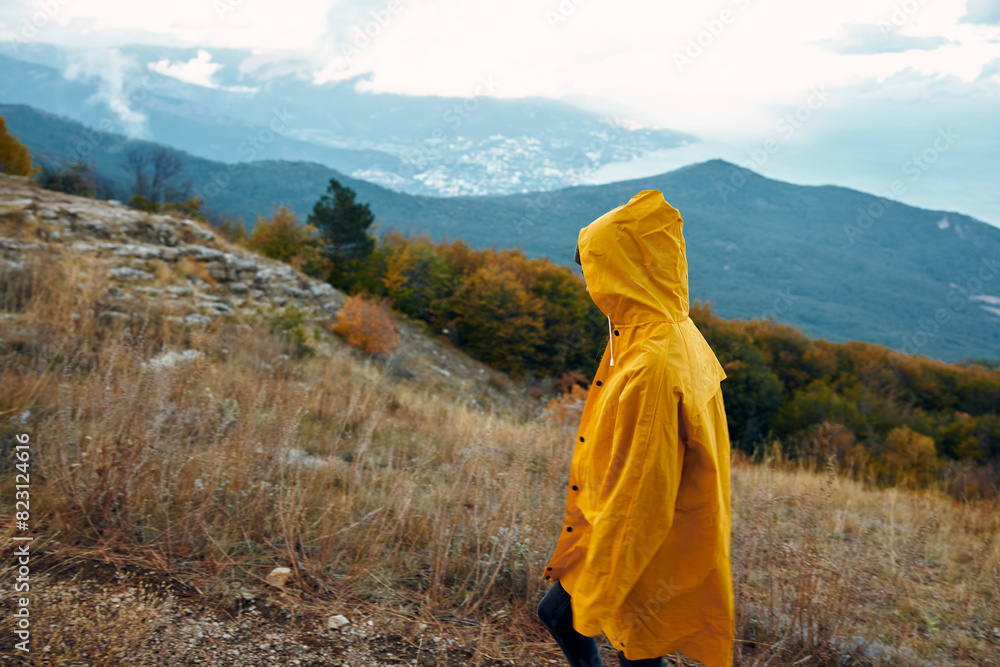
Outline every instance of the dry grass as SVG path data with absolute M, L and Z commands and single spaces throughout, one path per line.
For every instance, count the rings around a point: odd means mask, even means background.
M 1 308 L 18 311 L 6 320 L 0 358 L 0 441 L 8 448 L 12 433 L 28 430 L 35 444 L 32 482 L 33 520 L 48 548 L 64 558 L 86 558 L 145 567 L 181 578 L 211 598 L 239 583 L 258 586 L 273 565 L 292 568 L 291 587 L 304 605 L 337 598 L 427 619 L 466 618 L 480 621 L 480 650 L 525 663 L 551 644 L 532 613 L 545 588 L 539 576 L 558 535 L 574 434 L 572 428 L 469 408 L 416 385 L 395 380 L 345 345 L 331 344 L 331 357 L 292 360 L 290 345 L 263 324 L 234 324 L 197 332 L 177 330 L 158 320 L 144 328 L 101 321 L 100 301 L 107 288 L 82 260 L 26 270 L 27 288 Z M 995 627 L 1000 626 L 1000 525 L 995 506 L 962 505 L 940 494 L 871 489 L 849 479 L 786 468 L 778 461 L 756 466 L 733 462 L 734 574 L 737 596 L 738 665 L 834 664 L 849 657 L 854 664 L 921 664 L 921 660 L 1000 665 Z M 4 451 L 0 494 L 6 504 L 13 496 L 11 459 Z M 79 616 L 87 605 L 68 600 L 64 618 Z M 187 360 L 162 354 L 186 349 L 200 353 Z M 31 416 L 24 427 L 9 422 L 27 409 Z

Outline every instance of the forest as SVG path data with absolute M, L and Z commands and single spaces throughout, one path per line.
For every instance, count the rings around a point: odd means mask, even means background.
M 995 362 L 983 359 L 951 364 L 862 342 L 836 343 L 808 337 L 795 328 L 770 319 L 730 320 L 714 315 L 711 303 L 695 299 L 689 312 L 728 373 L 723 386 L 732 445 L 749 457 L 781 456 L 820 469 L 832 458 L 843 471 L 872 484 L 918 488 L 937 486 L 957 498 L 995 497 L 1000 489 L 1000 373 Z M 472 249 L 461 240 L 434 242 L 425 236 L 405 236 L 391 229 L 374 239 L 369 230 L 374 219 L 366 205 L 354 201 L 354 193 L 334 182 L 303 226 L 291 212 L 282 208 L 269 219 L 261 218 L 242 243 L 327 279 L 356 298 L 403 315 L 433 335 L 498 369 L 555 393 L 554 403 L 581 401 L 607 342 L 606 319 L 588 296 L 583 281 L 568 268 L 544 259 L 530 259 L 520 249 Z

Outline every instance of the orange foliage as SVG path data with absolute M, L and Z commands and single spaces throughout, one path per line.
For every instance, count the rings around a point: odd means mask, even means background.
M 587 398 L 589 391 L 577 384 L 573 384 L 569 391 L 551 399 L 545 410 L 551 419 L 557 424 L 561 425 L 572 426 L 579 423 Z
M 289 264 L 308 275 L 324 280 L 328 277 L 333 267 L 329 259 L 325 257 L 320 246 L 317 229 L 312 225 L 302 226 L 297 217 L 288 207 L 283 206 L 269 219 L 259 217 L 251 234 L 247 240 L 246 245 L 266 256 Z
M 394 298 L 408 281 L 406 273 L 413 267 L 413 259 L 410 252 L 410 245 L 408 244 L 403 246 L 402 250 L 387 256 L 385 271 L 382 281 L 390 298 Z
M 905 425 L 891 430 L 886 438 L 884 455 L 875 464 L 876 473 L 886 481 L 893 484 L 915 487 L 925 486 L 933 480 L 933 476 L 940 464 L 936 451 L 934 439 L 913 431 Z
M 370 300 L 361 295 L 349 296 L 344 306 L 339 310 L 337 322 L 333 326 L 333 330 L 344 338 L 347 342 L 360 348 L 368 354 L 387 354 L 393 349 L 398 339 L 393 318 L 385 304 L 385 300 Z

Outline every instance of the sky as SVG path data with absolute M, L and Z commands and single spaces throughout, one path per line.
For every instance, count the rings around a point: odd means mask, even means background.
M 686 154 L 661 156 L 608 171 L 607 177 L 630 176 L 706 156 L 721 156 L 793 182 L 833 182 L 875 192 L 885 188 L 910 159 L 928 150 L 942 131 L 958 137 L 937 159 L 909 195 L 910 204 L 942 203 L 957 192 L 963 199 L 952 206 L 1000 226 L 1000 195 L 989 191 L 1000 166 L 1000 0 L 841 0 L 837 3 L 796 0 L 730 0 L 684 3 L 658 0 L 507 0 L 498 3 L 461 0 L 176 0 L 169 3 L 138 3 L 133 0 L 5 0 L 0 9 L 0 35 L 34 29 L 33 39 L 63 45 L 110 46 L 131 43 L 205 47 L 205 55 L 184 63 L 161 63 L 162 72 L 202 85 L 212 85 L 220 66 L 210 58 L 212 47 L 252 48 L 261 60 L 296 59 L 306 61 L 315 82 L 361 77 L 359 87 L 376 92 L 466 96 L 484 76 L 498 82 L 497 95 L 554 97 L 643 124 L 688 132 L 705 140 Z

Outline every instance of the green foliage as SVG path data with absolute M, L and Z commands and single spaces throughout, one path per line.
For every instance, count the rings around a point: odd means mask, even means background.
M 308 223 L 318 229 L 323 238 L 326 255 L 332 264 L 331 284 L 343 287 L 348 286 L 348 275 L 362 276 L 371 270 L 370 262 L 367 266 L 364 262 L 371 254 L 375 246 L 375 239 L 368 232 L 375 219 L 368 205 L 355 202 L 356 194 L 352 189 L 342 186 L 337 179 L 331 177 L 326 193 L 319 198 L 308 218 Z
M 592 375 L 600 343 L 606 342 L 603 316 L 588 296 L 582 281 L 567 268 L 554 265 L 546 259 L 531 260 L 521 250 L 473 250 L 461 241 L 433 243 L 427 237 L 407 238 L 392 230 L 383 235 L 378 246 L 351 272 L 344 274 L 344 282 L 360 290 L 390 298 L 394 309 L 425 325 L 429 333 L 438 334 L 477 358 L 517 377 L 528 372 L 543 376 L 559 375 L 573 368 Z
M 743 349 L 738 358 L 725 365 L 727 377 L 723 389 L 731 441 L 733 445 L 751 455 L 768 434 L 772 418 L 781 406 L 782 398 L 782 384 L 765 360 L 761 351 L 752 345 Z
M 156 213 L 160 212 L 160 205 L 154 202 L 142 195 L 138 194 L 135 194 L 128 200 L 127 205 L 135 209 L 149 213 Z
M 178 201 L 157 203 L 140 194 L 135 194 L 126 202 L 129 207 L 149 213 L 167 213 L 173 211 L 177 212 L 187 218 L 204 222 L 208 221 L 202 210 L 201 203 L 197 196 L 185 201 Z
M 17 138 L 8 132 L 4 117 L 0 115 L 0 172 L 18 176 L 30 176 L 36 172 L 32 165 L 32 157 L 27 147 L 20 143 Z
M 808 338 L 792 328 L 768 320 L 747 322 L 716 317 L 710 305 L 694 302 L 690 314 L 724 364 L 729 378 L 722 382 L 733 445 L 750 452 L 761 439 L 776 439 L 793 458 L 821 459 L 834 453 L 842 465 L 858 473 L 866 470 L 881 483 L 920 486 L 939 480 L 966 494 L 973 485 L 977 493 L 998 493 L 1000 487 L 1000 372 L 983 364 L 955 365 L 897 353 L 880 346 L 854 342 L 839 344 Z M 991 480 L 987 483 L 953 485 L 943 461 L 951 460 L 982 467 L 976 480 Z
M 271 331 L 279 334 L 293 346 L 293 355 L 297 358 L 302 358 L 314 355 L 315 351 L 309 343 L 310 336 L 306 324 L 306 313 L 292 305 L 288 305 L 283 308 L 274 312 L 271 316 L 270 323 Z
M 65 168 L 57 168 L 44 165 L 35 178 L 39 186 L 45 189 L 62 192 L 73 195 L 88 197 L 95 197 L 95 186 L 93 180 L 92 168 L 85 161 L 79 160 Z
M 311 225 L 301 225 L 293 212 L 284 205 L 268 219 L 260 216 L 251 234 L 245 241 L 246 246 L 266 256 L 289 264 L 308 275 L 324 280 L 329 276 L 332 266 L 321 250 L 317 230 Z

